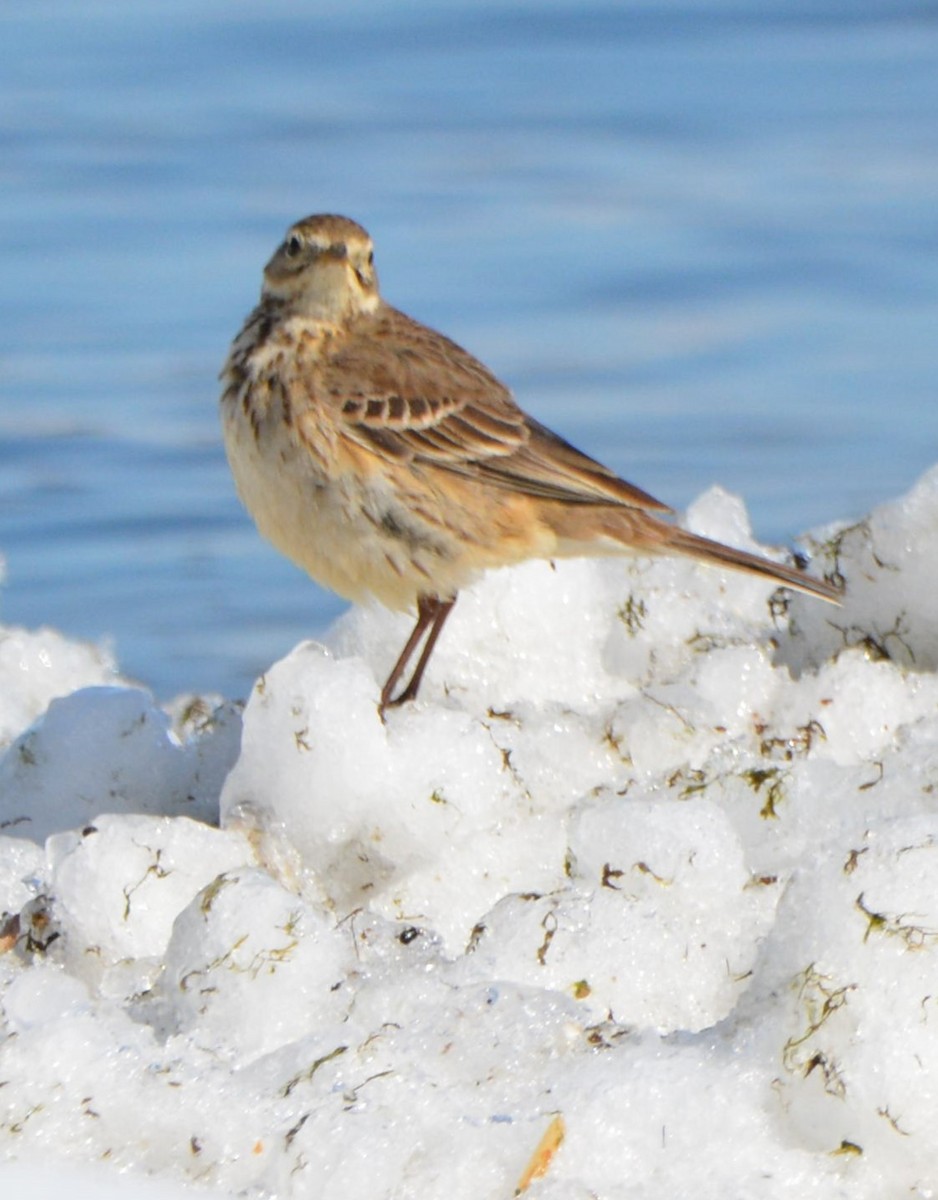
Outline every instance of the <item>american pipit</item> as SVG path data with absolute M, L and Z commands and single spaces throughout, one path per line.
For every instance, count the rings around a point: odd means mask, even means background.
M 261 299 L 234 342 L 223 372 L 222 415 L 227 453 L 239 493 L 263 535 L 317 581 L 354 602 L 372 595 L 391 609 L 416 609 L 417 623 L 380 694 L 380 709 L 414 698 L 436 640 L 460 590 L 485 570 L 530 559 L 617 553 L 680 554 L 757 574 L 828 601 L 840 598 L 836 588 L 801 571 L 692 534 L 661 518 L 672 510 L 580 452 L 520 409 L 507 389 L 485 366 L 455 343 L 386 304 L 379 293 L 371 238 L 361 226 L 342 216 L 318 214 L 293 225 L 265 268 Z M 395 697 L 395 690 L 422 641 L 423 646 L 410 680 Z

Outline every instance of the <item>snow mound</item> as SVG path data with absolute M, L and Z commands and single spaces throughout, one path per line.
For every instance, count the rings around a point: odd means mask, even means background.
M 491 575 L 458 600 L 417 702 L 378 716 L 378 690 L 407 633 L 408 621 L 371 608 L 348 613 L 326 646 L 304 643 L 260 678 L 245 708 L 179 703 L 170 716 L 140 690 L 120 686 L 112 665 L 48 631 L 0 643 L 8 747 L 0 760 L 0 1037 L 0 1145 L 16 1171 L 58 1196 L 49 1158 L 157 1176 L 147 1187 L 207 1186 L 220 1193 L 285 1197 L 506 1197 L 521 1185 L 540 1198 L 730 1195 L 833 1197 L 932 1196 L 938 1184 L 932 1134 L 938 1122 L 938 613 L 938 468 L 898 502 L 808 537 L 816 569 L 847 582 L 841 610 L 687 561 L 634 559 L 535 563 Z M 753 547 L 743 504 L 715 488 L 692 507 L 688 523 L 709 535 Z

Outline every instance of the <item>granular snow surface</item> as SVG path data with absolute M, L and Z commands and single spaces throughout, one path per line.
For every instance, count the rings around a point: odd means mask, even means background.
M 125 684 L 105 653 L 49 630 L 0 633 L 0 911 L 0 1188 L 10 1195 L 173 1198 L 196 1193 L 326 1200 L 495 1200 L 523 1190 L 534 1200 L 934 1196 L 938 1181 L 938 468 L 901 498 L 852 525 L 834 524 L 804 539 L 815 570 L 847 582 L 843 609 L 685 561 L 604 559 L 530 564 L 490 575 L 459 599 L 416 702 L 378 717 L 377 693 L 410 623 L 376 608 L 350 611 L 325 644 L 303 643 L 259 679 L 246 704 L 185 696 L 163 711 L 146 691 Z M 753 548 L 744 505 L 715 488 L 687 513 L 692 529 Z

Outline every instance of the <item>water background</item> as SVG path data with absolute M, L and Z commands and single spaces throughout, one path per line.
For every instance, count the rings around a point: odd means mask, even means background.
M 592 3 L 588 0 L 316 3 L 227 0 L 6 0 L 0 8 L 0 550 L 8 561 L 0 612 L 7 623 L 56 626 L 72 636 L 111 640 L 124 670 L 166 696 L 195 689 L 245 695 L 255 675 L 302 637 L 320 633 L 343 606 L 264 545 L 236 501 L 219 439 L 216 376 L 232 336 L 257 297 L 261 268 L 289 222 L 312 211 L 343 211 L 374 234 L 383 289 L 391 302 L 456 338 L 491 365 L 534 414 L 650 492 L 681 508 L 714 481 L 745 496 L 759 536 L 785 542 L 812 525 L 857 515 L 907 489 L 938 453 L 938 5 L 891 0 Z

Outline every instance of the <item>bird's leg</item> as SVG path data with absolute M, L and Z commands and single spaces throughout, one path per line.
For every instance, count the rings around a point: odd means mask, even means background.
M 427 600 L 432 600 L 432 622 L 422 652 L 410 681 L 407 686 L 393 703 L 398 704 L 412 700 L 416 697 L 422 677 L 428 663 L 437 640 L 445 622 L 455 603 L 455 598 L 445 601 L 434 597 Z
M 399 705 L 415 698 L 423 675 L 445 621 L 455 603 L 455 598 L 444 600 L 432 595 L 420 594 L 417 601 L 417 620 L 413 631 L 392 670 L 381 692 L 379 711 L 383 712 L 387 707 Z M 425 633 L 427 637 L 421 654 L 409 683 L 398 696 L 393 698 L 393 692 Z
M 379 712 L 399 701 L 392 701 L 393 692 L 400 678 L 435 614 L 435 598 L 419 595 L 417 603 L 417 620 L 413 630 L 391 671 L 382 689 L 379 706 Z

